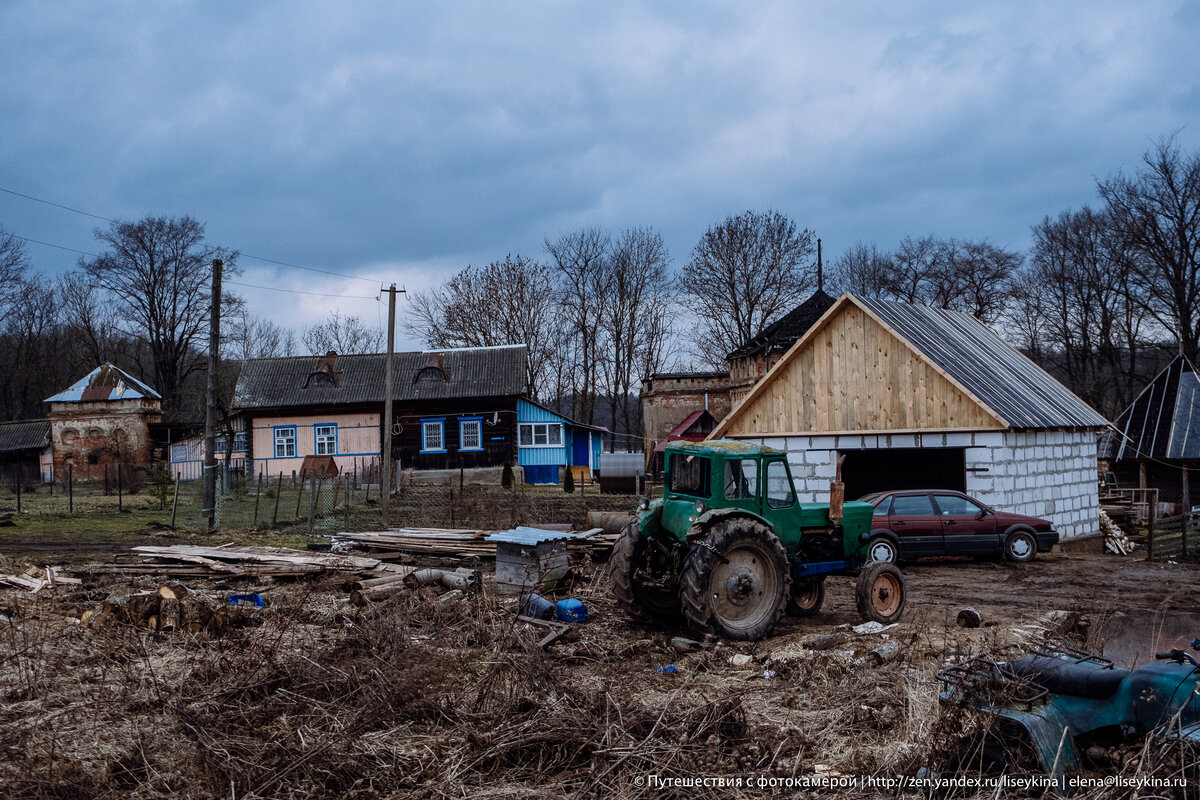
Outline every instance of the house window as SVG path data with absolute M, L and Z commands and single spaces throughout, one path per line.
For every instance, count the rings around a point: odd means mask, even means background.
M 460 451 L 479 451 L 483 449 L 482 440 L 482 418 L 464 418 L 459 421 L 460 433 Z
M 183 462 L 188 460 L 188 447 L 185 445 L 174 445 L 172 448 L 172 462 Z
M 444 418 L 433 420 L 421 420 L 422 437 L 421 446 L 421 453 L 434 452 L 446 452 L 444 430 Z
M 245 452 L 247 449 L 247 434 L 243 431 L 241 432 L 235 432 L 233 438 L 233 452 Z
M 521 423 L 519 427 L 519 445 L 523 447 L 560 447 L 562 443 L 562 425 L 555 423 Z
M 335 455 L 337 451 L 337 427 L 334 423 L 333 425 L 320 425 L 314 426 L 315 438 L 315 454 L 320 455 Z
M 275 458 L 292 458 L 296 456 L 296 430 L 294 426 L 291 427 L 280 427 L 274 429 L 275 439 Z

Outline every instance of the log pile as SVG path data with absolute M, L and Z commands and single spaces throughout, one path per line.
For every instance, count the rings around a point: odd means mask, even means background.
M 187 545 L 168 546 L 139 546 L 131 549 L 141 557 L 140 563 L 93 564 L 81 571 L 89 573 L 106 573 L 164 575 L 182 578 L 217 578 L 273 576 L 278 577 L 293 577 L 342 572 L 380 576 L 392 572 L 395 567 L 381 563 L 379 559 L 335 553 L 321 553 L 271 547 L 207 547 Z
M 50 588 L 63 585 L 78 585 L 82 583 L 80 579 L 63 575 L 54 567 L 48 566 L 44 568 L 30 567 L 18 575 L 0 575 L 0 586 L 5 586 L 22 589 L 35 593 L 45 588 Z
M 158 632 L 186 631 L 190 633 L 207 632 L 216 633 L 228 624 L 229 609 L 221 605 L 219 601 L 190 591 L 181 584 L 168 584 L 153 590 L 124 595 L 113 595 L 103 601 L 96 610 L 85 611 L 80 620 L 81 624 L 93 628 L 123 624 Z
M 1099 519 L 1101 531 L 1105 534 L 1105 549 L 1113 554 L 1127 555 L 1133 550 L 1134 544 L 1120 527 L 1116 524 L 1105 510 L 1101 509 Z

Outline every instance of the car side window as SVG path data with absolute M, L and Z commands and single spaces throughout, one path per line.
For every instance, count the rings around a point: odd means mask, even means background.
M 892 503 L 892 497 L 887 497 L 876 506 L 873 513 L 873 517 L 887 517 L 891 513 Z
M 892 516 L 922 516 L 935 514 L 932 503 L 928 495 L 923 494 L 919 495 L 894 495 L 891 513 Z
M 974 516 L 983 512 L 983 508 L 969 499 L 955 495 L 945 495 L 939 494 L 934 496 L 942 515 L 965 516 Z
M 757 464 L 754 460 L 747 459 L 743 460 L 731 460 L 726 462 L 725 471 L 725 498 L 732 499 L 753 498 L 757 496 Z
M 792 483 L 789 477 L 786 462 L 782 460 L 768 462 L 766 473 L 767 488 L 766 499 L 769 507 L 778 509 L 790 507 L 794 502 L 794 491 Z

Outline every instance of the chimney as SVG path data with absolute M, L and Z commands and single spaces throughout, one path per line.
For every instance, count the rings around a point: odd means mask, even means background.
M 337 355 L 336 351 L 330 350 L 323 356 L 319 357 L 316 369 L 317 372 L 322 372 L 333 375 Z

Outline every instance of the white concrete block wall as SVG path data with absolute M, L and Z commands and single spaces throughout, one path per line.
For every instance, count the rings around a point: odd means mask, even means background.
M 904 447 L 925 446 L 965 447 L 966 492 L 999 509 L 1051 519 L 1063 540 L 1098 533 L 1098 493 L 1096 475 L 1096 436 L 1089 432 L 1054 431 L 1024 432 L 995 432 L 876 436 L 805 436 L 753 440 L 789 451 L 789 460 L 798 497 L 802 502 L 822 502 L 828 499 L 829 484 L 835 476 L 838 451 L 863 448 Z

